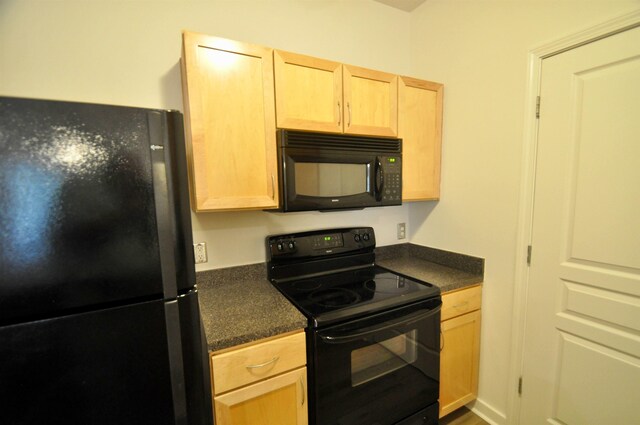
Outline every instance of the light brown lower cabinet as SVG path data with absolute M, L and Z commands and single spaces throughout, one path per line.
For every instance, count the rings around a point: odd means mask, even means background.
M 481 297 L 481 287 L 480 285 L 445 294 L 442 297 L 443 301 L 441 325 L 442 335 L 441 342 L 440 391 L 439 401 L 440 405 L 439 417 L 443 417 L 477 398 L 480 337 L 480 329 L 481 313 L 480 309 Z
M 306 350 L 304 330 L 218 352 L 211 353 L 211 361 L 214 414 L 217 425 L 304 425 L 308 424 L 307 398 Z
M 267 425 L 298 425 L 307 424 L 306 375 L 306 366 L 243 388 L 214 397 L 214 407 L 217 425 L 254 425 L 258 424 Z

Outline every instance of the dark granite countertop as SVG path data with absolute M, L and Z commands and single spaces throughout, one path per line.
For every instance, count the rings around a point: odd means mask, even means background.
M 427 282 L 439 287 L 443 293 L 481 283 L 484 275 L 484 259 L 407 243 L 376 248 L 376 264 L 396 272 Z
M 307 324 L 306 319 L 287 299 L 276 290 L 266 278 L 266 263 L 212 270 L 197 273 L 197 281 L 201 314 L 207 339 L 209 351 L 215 351 L 304 328 Z M 483 282 L 484 263 L 483 259 L 406 243 L 376 248 L 376 263 L 393 271 L 431 283 L 441 288 L 442 293 Z
M 197 273 L 197 281 L 201 314 L 207 339 L 209 351 L 215 351 L 273 336 L 306 327 L 306 318 L 276 290 L 266 278 L 266 267 L 264 263 L 251 265 L 212 270 Z

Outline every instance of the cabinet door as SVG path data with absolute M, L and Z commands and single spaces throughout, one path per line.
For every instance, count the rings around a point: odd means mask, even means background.
M 187 135 L 187 146 L 191 179 L 191 195 L 195 211 L 257 209 L 276 208 L 278 202 L 274 99 L 272 49 L 209 36 L 185 32 L 183 36 L 183 52 L 182 69 Z
M 397 136 L 398 102 L 397 96 L 398 92 L 398 77 L 395 75 L 348 65 L 343 65 L 343 85 L 345 109 L 344 114 L 344 133 L 383 136 Z
M 442 322 L 442 345 L 440 371 L 440 412 L 439 416 L 442 417 L 471 401 L 477 397 L 479 353 L 480 325 L 480 309 Z
M 307 420 L 306 367 L 304 367 L 216 397 L 215 404 L 216 424 L 221 425 L 307 425 Z
M 440 194 L 441 131 L 442 127 L 443 88 L 441 84 L 401 76 L 399 84 L 399 111 L 398 136 L 403 139 L 403 201 L 429 200 L 438 199 Z
M 276 102 L 277 118 L 277 127 L 282 128 L 328 132 L 342 132 L 343 123 L 342 82 L 342 64 L 335 62 L 277 50 L 274 53 Z

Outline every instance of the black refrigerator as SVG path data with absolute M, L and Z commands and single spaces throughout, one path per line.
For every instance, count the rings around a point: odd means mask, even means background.
M 212 424 L 212 412 L 206 344 L 201 324 L 195 277 L 182 116 L 179 112 L 92 104 L 0 97 L 0 423 L 8 425 L 37 424 L 121 425 L 126 424 Z

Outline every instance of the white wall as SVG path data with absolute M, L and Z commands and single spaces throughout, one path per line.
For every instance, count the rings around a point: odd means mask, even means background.
M 232 0 L 186 1 L 178 0 L 102 1 L 69 1 L 0 0 L 0 95 L 56 99 L 183 110 L 179 66 L 181 31 L 185 29 L 273 47 L 394 73 L 407 74 L 409 70 L 410 16 L 406 13 L 369 0 Z M 194 241 L 207 242 L 210 262 L 198 266 L 198 270 L 264 261 L 264 237 L 269 234 L 312 228 L 348 225 L 369 225 L 375 227 L 380 246 L 395 243 L 395 223 L 408 221 L 408 207 L 402 206 L 356 212 L 277 214 L 258 212 L 193 214 Z
M 437 203 L 418 203 L 410 206 L 411 240 L 416 243 L 486 258 L 483 297 L 479 401 L 475 407 L 498 423 L 506 423 L 507 393 L 515 389 L 515 382 L 508 382 L 512 325 L 512 310 L 515 268 L 515 256 L 524 123 L 528 52 L 537 47 L 640 7 L 640 1 L 594 0 L 568 1 L 518 0 L 429 0 L 411 14 L 412 75 L 444 83 L 445 87 L 441 200 Z

